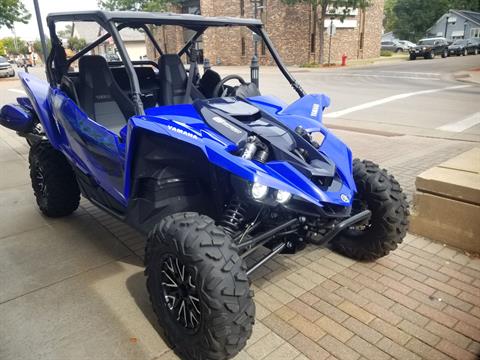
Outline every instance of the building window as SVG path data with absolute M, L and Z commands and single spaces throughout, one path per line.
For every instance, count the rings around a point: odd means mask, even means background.
M 243 17 L 245 14 L 245 5 L 244 0 L 240 0 L 240 15 Z
M 310 51 L 311 53 L 315 53 L 316 47 L 316 37 L 314 33 L 311 33 L 310 38 Z
M 470 29 L 470 37 L 473 38 L 480 38 L 480 28 L 474 28 Z
M 266 55 L 266 46 L 264 41 L 262 39 L 261 44 L 261 55 L 264 56 Z
M 246 44 L 245 39 L 243 36 L 241 39 L 241 55 L 244 56 L 246 55 Z

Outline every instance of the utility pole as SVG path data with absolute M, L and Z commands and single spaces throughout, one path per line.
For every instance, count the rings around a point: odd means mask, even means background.
M 18 48 L 16 32 L 15 25 L 13 25 L 12 29 L 14 45 L 15 50 L 18 54 Z
M 447 38 L 447 34 L 448 26 L 449 18 L 451 17 L 447 16 L 446 19 L 445 32 L 445 36 L 443 37 Z

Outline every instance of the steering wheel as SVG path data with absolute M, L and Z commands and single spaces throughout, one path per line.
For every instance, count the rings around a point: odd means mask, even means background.
M 223 86 L 228 82 L 232 80 L 237 80 L 243 85 L 247 84 L 246 82 L 241 76 L 237 75 L 229 75 L 224 78 L 217 84 L 212 93 L 213 97 L 221 97 L 226 95 L 226 90 Z

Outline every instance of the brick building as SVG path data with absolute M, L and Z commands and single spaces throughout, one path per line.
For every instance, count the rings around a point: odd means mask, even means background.
M 285 63 L 289 65 L 300 65 L 313 62 L 317 62 L 319 57 L 318 30 L 313 35 L 313 14 L 311 8 L 308 4 L 303 3 L 292 6 L 285 5 L 281 0 L 257 0 L 259 8 L 258 15 L 265 25 L 266 30 Z M 332 49 L 331 54 L 332 62 L 338 62 L 344 53 L 351 59 L 378 57 L 380 53 L 384 0 L 373 0 L 371 6 L 366 11 L 356 10 L 342 22 L 338 20 L 333 20 L 337 32 L 332 38 Z M 209 59 L 212 64 L 235 65 L 244 65 L 249 64 L 253 53 L 253 44 L 252 33 L 246 28 L 222 28 L 220 29 L 209 29 L 202 37 L 198 45 L 202 52 L 204 57 Z M 254 6 L 252 0 L 192 0 L 185 2 L 183 6 L 174 8 L 174 12 L 193 13 L 211 16 L 254 17 Z M 179 29 L 158 29 L 156 36 L 162 45 L 166 47 L 169 52 L 179 49 L 184 39 L 189 37 L 188 31 L 183 31 Z M 261 63 L 270 63 L 272 59 L 261 42 L 258 48 Z M 329 46 L 329 37 L 325 32 L 325 60 L 328 56 Z M 326 32 L 331 20 L 325 21 L 324 31 Z

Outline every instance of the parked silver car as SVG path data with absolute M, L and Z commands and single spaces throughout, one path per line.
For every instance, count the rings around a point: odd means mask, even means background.
M 415 48 L 417 45 L 416 44 L 406 40 L 399 40 L 398 42 L 408 47 L 408 49 Z
M 15 76 L 15 72 L 11 63 L 5 57 L 1 57 L 0 55 L 0 77 L 11 77 Z
M 387 51 L 391 51 L 396 53 L 401 52 L 408 51 L 409 47 L 408 46 L 401 43 L 400 41 L 396 40 L 389 40 L 385 41 L 381 41 L 381 50 Z

